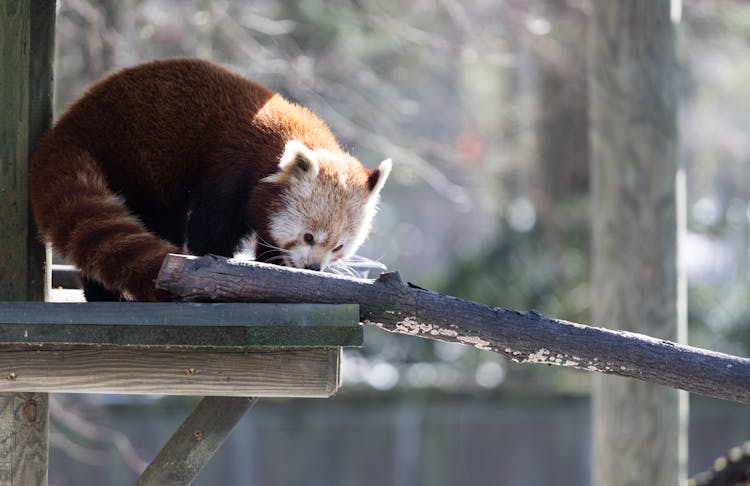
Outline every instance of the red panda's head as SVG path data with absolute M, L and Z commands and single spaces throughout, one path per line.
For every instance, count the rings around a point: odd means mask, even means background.
M 294 140 L 287 143 L 276 172 L 260 181 L 277 185 L 278 197 L 274 209 L 268 217 L 266 232 L 269 245 L 278 249 L 282 264 L 289 266 L 320 270 L 337 261 L 354 255 L 369 233 L 380 192 L 391 170 L 391 159 L 383 161 L 377 169 L 369 170 L 353 157 L 343 153 L 319 149 L 312 150 L 299 141 Z

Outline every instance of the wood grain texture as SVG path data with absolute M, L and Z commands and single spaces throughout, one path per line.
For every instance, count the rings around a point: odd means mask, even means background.
M 44 131 L 50 126 L 52 115 L 52 68 L 53 64 L 55 4 L 53 0 L 0 2 L 0 112 L 0 293 L 5 300 L 44 300 L 45 249 L 37 236 L 28 201 L 28 163 L 31 152 Z
M 73 303 L 0 302 L 0 344 L 88 344 L 134 346 L 221 346 L 225 347 L 268 346 L 358 346 L 362 344 L 362 332 L 357 305 L 283 304 L 237 304 L 131 303 L 113 302 Z
M 168 349 L 81 347 L 54 350 L 26 346 L 1 350 L 0 355 L 0 391 L 139 394 L 158 394 L 202 396 L 328 397 L 335 393 L 340 383 L 340 348 L 312 348 L 256 349 L 245 351 L 209 351 L 178 347 Z
M 28 163 L 30 154 L 41 135 L 50 125 L 52 114 L 52 81 L 54 46 L 55 0 L 0 1 L 0 300 L 43 300 L 45 296 L 45 249 L 37 238 L 28 202 Z M 16 485 L 47 485 L 48 435 L 48 398 L 45 393 L 0 394 L 0 483 Z
M 30 9 L 30 49 L 28 63 L 28 141 L 26 156 L 27 163 L 42 136 L 52 124 L 53 112 L 53 76 L 55 45 L 56 0 L 33 0 Z M 51 282 L 51 252 L 47 252 L 44 245 L 40 239 L 30 206 L 27 200 L 27 254 L 26 277 L 27 293 L 26 300 L 41 301 L 47 300 Z
M 48 400 L 46 394 L 32 393 L 0 394 L 0 416 L 4 418 L 9 417 L 12 421 L 3 420 L 0 424 L 0 484 L 7 485 L 41 485 L 47 483 Z
M 0 291 L 7 300 L 27 300 L 27 251 L 29 211 L 28 204 L 29 94 L 29 57 L 31 1 L 22 0 L 15 2 L 0 2 L 0 100 L 0 204 Z
M 157 485 L 186 485 L 191 483 L 251 406 L 255 403 L 255 399 L 239 397 L 206 397 L 201 400 L 193 411 L 180 426 L 140 477 L 136 484 L 140 486 Z
M 523 312 L 471 302 L 415 287 L 402 281 L 397 273 L 385 273 L 376 280 L 358 279 L 255 262 L 242 262 L 215 256 L 196 257 L 181 255 L 168 255 L 157 280 L 157 286 L 190 301 L 231 301 L 359 303 L 361 322 L 393 332 L 465 344 L 497 352 L 516 362 L 551 364 L 638 379 L 713 397 L 750 403 L 750 359 L 709 351 L 635 333 L 588 326 L 547 317 L 533 311 Z

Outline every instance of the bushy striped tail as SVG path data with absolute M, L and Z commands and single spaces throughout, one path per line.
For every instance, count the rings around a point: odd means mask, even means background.
M 32 157 L 30 172 L 30 197 L 35 220 L 43 238 L 52 244 L 54 250 L 78 266 L 85 277 L 98 281 L 105 287 L 130 299 L 141 301 L 165 300 L 169 295 L 155 289 L 154 282 L 163 259 L 169 252 L 179 252 L 179 248 L 149 232 L 140 220 L 131 213 L 120 198 L 111 191 L 98 164 L 89 152 L 70 145 L 43 142 Z

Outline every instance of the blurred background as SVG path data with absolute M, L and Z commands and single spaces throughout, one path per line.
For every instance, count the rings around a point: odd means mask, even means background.
M 370 167 L 391 156 L 395 168 L 384 192 L 373 234 L 359 253 L 382 262 L 419 286 L 492 305 L 537 310 L 547 315 L 583 323 L 590 322 L 587 86 L 586 81 L 586 41 L 590 0 L 383 0 L 376 2 L 357 0 L 58 0 L 55 103 L 57 114 L 105 73 L 149 59 L 188 55 L 210 59 L 257 80 L 319 114 L 348 149 Z M 331 400 L 262 400 L 245 418 L 195 482 L 199 485 L 459 485 L 590 485 L 589 375 L 573 370 L 510 363 L 493 352 L 390 334 L 367 328 L 364 348 L 345 352 L 343 389 Z M 688 232 L 684 244 L 689 286 L 689 344 L 748 357 L 750 341 L 750 4 L 739 0 L 684 0 L 678 29 L 680 157 L 688 179 Z M 195 404 L 197 398 L 55 395 L 52 404 L 50 485 L 131 484 Z M 750 417 L 746 406 L 691 396 L 689 475 L 706 469 L 730 447 L 750 438 Z

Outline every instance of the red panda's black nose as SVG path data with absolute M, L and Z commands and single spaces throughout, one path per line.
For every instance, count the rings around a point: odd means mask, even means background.
M 314 264 L 309 264 L 305 266 L 305 269 L 317 271 L 320 271 L 321 269 L 321 268 L 320 264 L 316 263 Z

